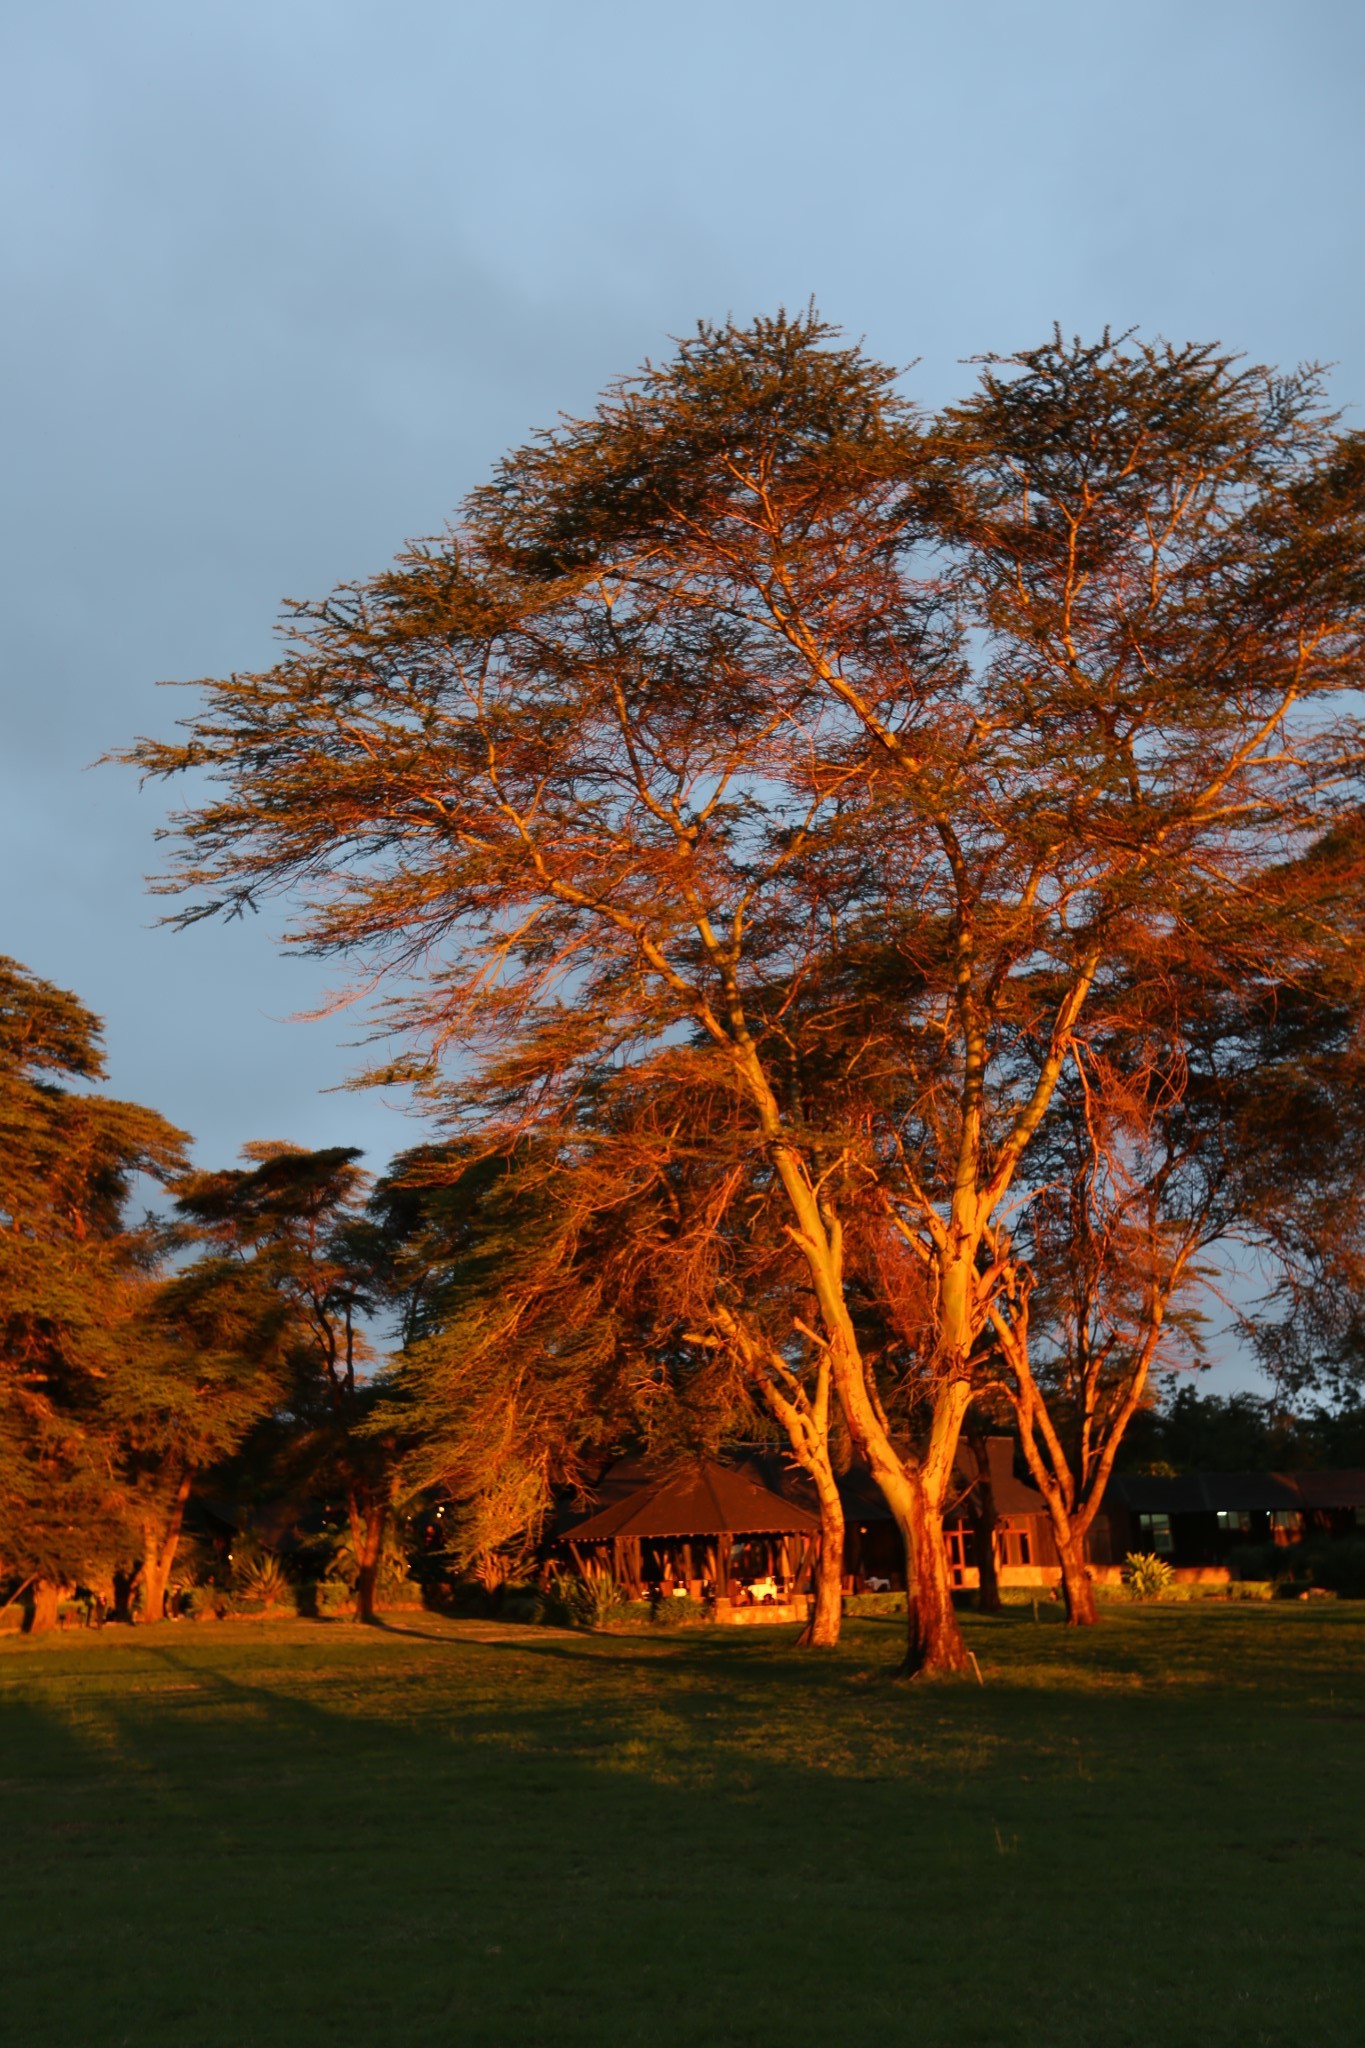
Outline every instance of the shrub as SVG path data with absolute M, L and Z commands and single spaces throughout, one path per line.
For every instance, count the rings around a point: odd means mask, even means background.
M 343 1577 L 328 1577 L 316 1583 L 313 1589 L 314 1611 L 319 1618 L 328 1619 L 353 1612 L 355 1602 L 354 1587 Z
M 224 1587 L 210 1583 L 185 1586 L 174 1596 L 173 1610 L 192 1620 L 222 1619 L 227 1617 L 233 1610 L 232 1597 Z
M 846 1616 L 904 1615 L 906 1611 L 906 1595 L 902 1592 L 866 1592 L 845 1595 L 842 1602 L 843 1612 Z
M 625 1598 L 614 1579 L 605 1575 L 582 1577 L 559 1573 L 551 1579 L 545 1599 L 545 1618 L 562 1625 L 593 1631 L 607 1628 L 622 1613 Z
M 1357 1539 L 1334 1539 L 1319 1536 L 1293 1545 L 1251 1544 L 1238 1546 L 1228 1562 L 1240 1579 L 1269 1581 L 1287 1595 L 1314 1587 L 1330 1591 L 1346 1598 L 1365 1598 L 1365 1543 Z
M 1320 1546 L 1305 1547 L 1307 1563 L 1313 1584 L 1347 1598 L 1365 1598 L 1365 1543 L 1349 1540 L 1323 1542 Z
M 499 1618 L 506 1621 L 523 1624 L 538 1624 L 552 1616 L 550 1610 L 551 1604 L 535 1587 L 519 1586 L 507 1586 L 502 1589 L 496 1608 Z
M 243 1545 L 233 1560 L 233 1589 L 243 1604 L 262 1608 L 286 1602 L 290 1597 L 290 1585 L 281 1560 L 271 1551 Z
M 1129 1553 L 1125 1560 L 1124 1582 L 1132 1598 L 1143 1600 L 1159 1599 L 1171 1589 L 1175 1583 L 1173 1569 L 1167 1561 L 1154 1553 Z
M 690 1595 L 682 1597 L 666 1597 L 659 1600 L 654 1606 L 652 1618 L 655 1625 L 665 1627 L 679 1627 L 699 1624 L 711 1618 L 705 1605 Z
M 427 1594 L 442 1611 L 461 1618 L 487 1618 L 496 1611 L 495 1599 L 480 1582 L 470 1579 L 458 1579 L 427 1588 Z
M 1228 1558 L 1229 1569 L 1235 1580 L 1271 1582 L 1294 1575 L 1294 1563 L 1290 1549 L 1267 1542 L 1238 1544 L 1230 1552 Z
M 358 1554 L 350 1528 L 330 1528 L 307 1541 L 303 1563 L 308 1577 L 298 1590 L 297 1603 L 301 1613 L 331 1619 L 353 1610 L 359 1573 Z M 386 1528 L 380 1552 L 375 1587 L 375 1605 L 378 1610 L 400 1607 L 419 1608 L 426 1604 L 426 1589 L 421 1580 L 410 1575 L 407 1526 L 399 1517 Z

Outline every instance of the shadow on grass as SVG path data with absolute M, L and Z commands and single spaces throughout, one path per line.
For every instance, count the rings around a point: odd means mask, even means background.
M 1359 1788 L 1360 1627 L 1254 1620 L 1230 1629 L 1143 1616 L 1083 1643 L 1024 1614 L 971 1628 L 993 1686 L 920 1691 L 873 1682 L 900 1654 L 895 1620 L 857 1622 L 834 1656 L 700 1631 L 593 1637 L 401 1622 L 376 1630 L 145 1631 L 113 1652 L 6 1659 L 0 1715 L 6 1853 L 0 1864 L 7 2028 L 15 2042 L 84 2048 L 405 2043 L 648 2043 L 654 2048 L 884 2043 L 1001 2044 L 1352 2042 L 1358 2038 L 1353 1962 L 1361 1873 L 1350 1788 Z M 1276 1686 L 1261 1693 L 1247 1677 L 1275 1667 Z

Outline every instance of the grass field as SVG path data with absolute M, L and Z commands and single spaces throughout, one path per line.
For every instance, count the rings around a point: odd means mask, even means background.
M 648 2048 L 861 2048 L 861 2044 L 1359 2048 L 1365 2036 L 1365 1605 L 1114 1609 L 1085 1641 L 1025 1609 L 968 1624 L 986 1686 L 929 1689 L 890 1682 L 898 1624 L 858 1620 L 838 1654 L 807 1656 L 766 1632 L 689 1631 L 591 1637 L 405 1615 L 392 1626 L 221 1624 L 2 1642 L 0 1649 L 0 2034 L 9 2048 L 426 2048 L 426 2044 L 648 2044 Z

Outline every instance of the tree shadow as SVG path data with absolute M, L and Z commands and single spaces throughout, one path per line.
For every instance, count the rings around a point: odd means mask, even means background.
M 1255 1698 L 1073 1690 L 1022 1685 L 917 1694 L 872 1682 L 900 1647 L 894 1631 L 870 1630 L 830 1660 L 769 1642 L 445 1628 L 414 1619 L 383 1630 L 141 1637 L 111 1655 L 15 1661 L 0 1692 L 7 2021 L 14 2040 L 105 2048 L 258 2048 L 551 2038 L 569 2048 L 609 2039 L 667 2048 L 878 2043 L 909 2029 L 940 2048 L 1036 2042 L 1040 2015 L 1058 2048 L 1149 2041 L 1154 2015 L 1180 2013 L 1176 2037 L 1231 2047 L 1252 1998 L 1263 2038 L 1290 2039 L 1310 2009 L 1315 2042 L 1348 2041 L 1348 1924 L 1360 1872 L 1340 1789 L 1358 1741 L 1357 1722 L 1319 1720 L 1276 1748 Z M 1224 1884 L 1230 1861 L 1249 1878 L 1278 1857 L 1293 1864 L 1294 1943 L 1285 1940 L 1281 1882 Z M 1095 1917 L 1119 1870 L 1145 1910 Z M 1256 1745 L 1256 1802 L 1248 1803 L 1242 1758 Z M 1339 1704 L 1365 1703 L 1358 1671 Z

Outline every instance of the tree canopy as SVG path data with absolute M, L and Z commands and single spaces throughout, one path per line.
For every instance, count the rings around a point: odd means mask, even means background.
M 931 420 L 902 396 L 895 376 L 811 314 L 699 329 L 677 352 L 501 463 L 452 530 L 372 580 L 292 609 L 288 650 L 272 670 L 209 684 L 181 742 L 144 741 L 132 756 L 147 773 L 205 775 L 209 792 L 179 819 L 169 880 L 194 918 L 288 892 L 293 942 L 406 977 L 392 1016 L 414 1036 L 413 1072 L 441 1091 L 440 1057 L 458 1046 L 469 1077 L 446 1103 L 524 1129 L 562 1112 L 591 1075 L 685 1037 L 744 1102 L 753 1171 L 778 1187 L 848 1427 L 917 1554 L 935 1559 L 958 1434 L 990 1351 L 1026 1368 L 1015 1218 L 1044 1184 L 1045 1134 L 1072 1076 L 1092 1101 L 1123 1092 L 1110 1152 L 1133 1162 L 1162 1103 L 1182 1094 L 1190 997 L 1255 1004 L 1352 956 L 1359 898 L 1359 733 L 1349 694 L 1361 678 L 1363 439 L 1338 430 L 1311 369 L 1284 378 L 1212 348 L 1102 336 L 983 360 L 975 393 Z M 866 1212 L 904 1246 L 924 1276 L 923 1339 L 937 1387 L 918 1443 L 890 1433 L 858 1331 L 845 1248 Z M 911 1606 L 912 1664 L 961 1663 L 945 1578 L 926 1563 Z

